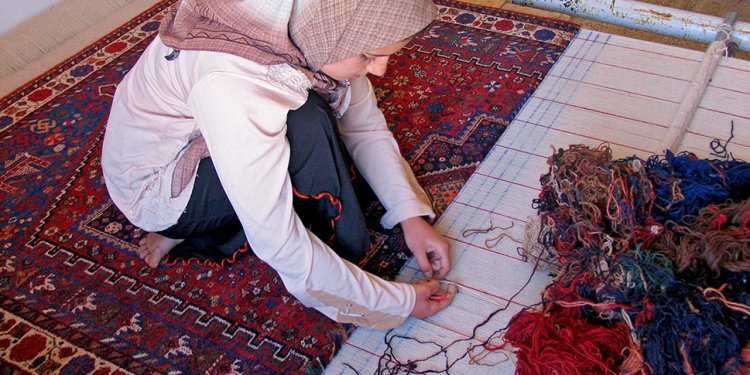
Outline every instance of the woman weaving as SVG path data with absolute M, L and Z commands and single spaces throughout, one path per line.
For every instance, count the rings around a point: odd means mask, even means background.
M 369 248 L 369 236 L 350 180 L 348 154 L 387 210 L 380 223 L 387 229 L 401 224 L 407 244 L 427 279 L 442 279 L 450 270 L 448 242 L 427 223 L 435 216 L 427 198 L 405 162 L 378 106 L 367 74 L 383 75 L 390 56 L 406 45 L 410 37 L 428 25 L 436 14 L 431 1 L 277 0 L 181 0 L 164 19 L 157 37 L 117 88 L 105 134 L 102 163 L 106 184 L 113 201 L 132 223 L 147 232 L 137 252 L 152 268 L 170 251 L 231 254 L 247 241 L 255 254 L 277 271 L 288 291 L 305 304 L 338 321 L 379 328 L 395 327 L 409 315 L 421 318 L 435 314 L 450 304 L 456 289 L 449 289 L 447 300 L 430 299 L 439 288 L 436 280 L 414 284 L 387 282 L 356 267 Z

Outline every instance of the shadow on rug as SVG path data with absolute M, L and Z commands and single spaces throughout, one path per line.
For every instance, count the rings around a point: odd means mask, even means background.
M 346 338 L 349 329 L 302 305 L 287 292 L 274 271 L 249 252 L 239 251 L 234 259 L 222 261 L 177 260 L 152 271 L 133 252 L 143 232 L 131 225 L 109 200 L 100 170 L 101 139 L 115 87 L 156 33 L 160 19 L 172 0 L 158 5 L 0 101 L 0 196 L 2 200 L 0 247 L 0 362 L 7 368 L 38 373 L 98 373 L 296 373 L 321 371 Z M 438 20 L 393 59 L 386 76 L 372 78 L 381 107 L 404 154 L 440 213 L 445 209 L 577 32 L 575 25 L 440 0 Z M 409 255 L 399 230 L 385 231 L 378 223 L 384 209 L 374 200 L 364 203 L 373 239 L 372 250 L 362 267 L 386 278 L 394 278 Z

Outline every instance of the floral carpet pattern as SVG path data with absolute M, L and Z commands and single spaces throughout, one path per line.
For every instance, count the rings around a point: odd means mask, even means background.
M 149 269 L 133 251 L 143 232 L 129 223 L 111 202 L 105 188 L 99 164 L 103 132 L 115 87 L 155 34 L 170 0 L 158 5 L 0 101 L 0 223 L 0 365 L 11 373 L 116 374 L 139 373 L 205 373 L 218 374 L 319 372 L 329 362 L 351 330 L 300 304 L 284 287 L 274 271 L 248 251 L 238 251 L 234 258 L 220 263 L 177 260 L 156 269 Z M 575 25 L 447 1 L 438 1 L 439 18 L 393 59 L 386 76 L 373 78 L 379 102 L 403 152 L 440 213 L 444 210 L 578 31 Z M 409 255 L 398 230 L 386 231 L 377 224 L 384 210 L 376 201 L 364 202 L 374 244 L 363 268 L 387 278 L 394 277 Z

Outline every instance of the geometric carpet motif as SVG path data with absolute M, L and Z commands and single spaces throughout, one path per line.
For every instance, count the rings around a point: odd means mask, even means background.
M 531 16 L 453 2 L 436 1 L 438 8 L 437 21 L 392 58 L 386 76 L 371 78 L 381 107 L 401 149 L 419 181 L 431 198 L 438 214 L 442 213 L 532 94 L 578 30 L 576 25 Z M 387 233 L 380 249 L 371 253 L 363 267 L 367 270 L 387 278 L 395 277 L 410 254 L 397 227 L 391 232 L 378 229 L 377 234 Z M 379 228 L 375 220 L 369 223 L 371 228 Z M 367 217 L 378 218 L 377 211 Z
M 285 288 L 275 272 L 246 249 L 240 249 L 233 258 L 217 262 L 176 260 L 152 270 L 133 252 L 143 232 L 130 224 L 111 202 L 105 189 L 100 167 L 102 137 L 114 90 L 157 31 L 171 0 L 159 4 L 0 101 L 0 292 L 0 366 L 13 372 L 85 374 L 166 373 L 202 373 L 221 374 L 318 372 L 329 362 L 351 329 L 301 305 Z M 379 102 L 404 155 L 440 213 L 448 205 L 577 32 L 575 25 L 441 0 L 438 20 L 393 59 L 386 76 L 373 78 Z M 377 201 L 363 201 L 374 245 L 363 267 L 385 277 L 394 277 L 409 255 L 398 230 L 386 231 L 377 224 L 384 210 Z

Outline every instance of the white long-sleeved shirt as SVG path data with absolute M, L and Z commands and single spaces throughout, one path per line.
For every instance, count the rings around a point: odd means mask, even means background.
M 286 137 L 287 111 L 299 108 L 306 100 L 310 82 L 302 72 L 286 64 L 266 66 L 226 53 L 202 51 L 182 51 L 177 59 L 168 62 L 164 57 L 172 51 L 156 38 L 117 88 L 105 135 L 102 160 L 105 181 L 112 200 L 131 222 L 147 231 L 159 231 L 175 224 L 188 203 L 195 176 L 179 196 L 171 198 L 171 180 L 175 164 L 191 139 L 200 133 L 205 139 L 220 181 L 241 222 L 254 253 L 278 272 L 288 291 L 309 307 L 313 307 L 335 320 L 369 327 L 388 328 L 398 325 L 409 315 L 415 303 L 415 290 L 410 285 L 385 281 L 340 258 L 324 243 L 304 227 L 292 206 L 292 188 L 287 168 L 290 150 Z M 351 100 L 348 109 L 338 121 L 344 142 L 360 172 L 371 186 L 387 210 L 381 221 L 387 229 L 408 218 L 434 215 L 428 200 L 402 156 L 377 104 L 369 79 L 361 77 L 351 80 Z

